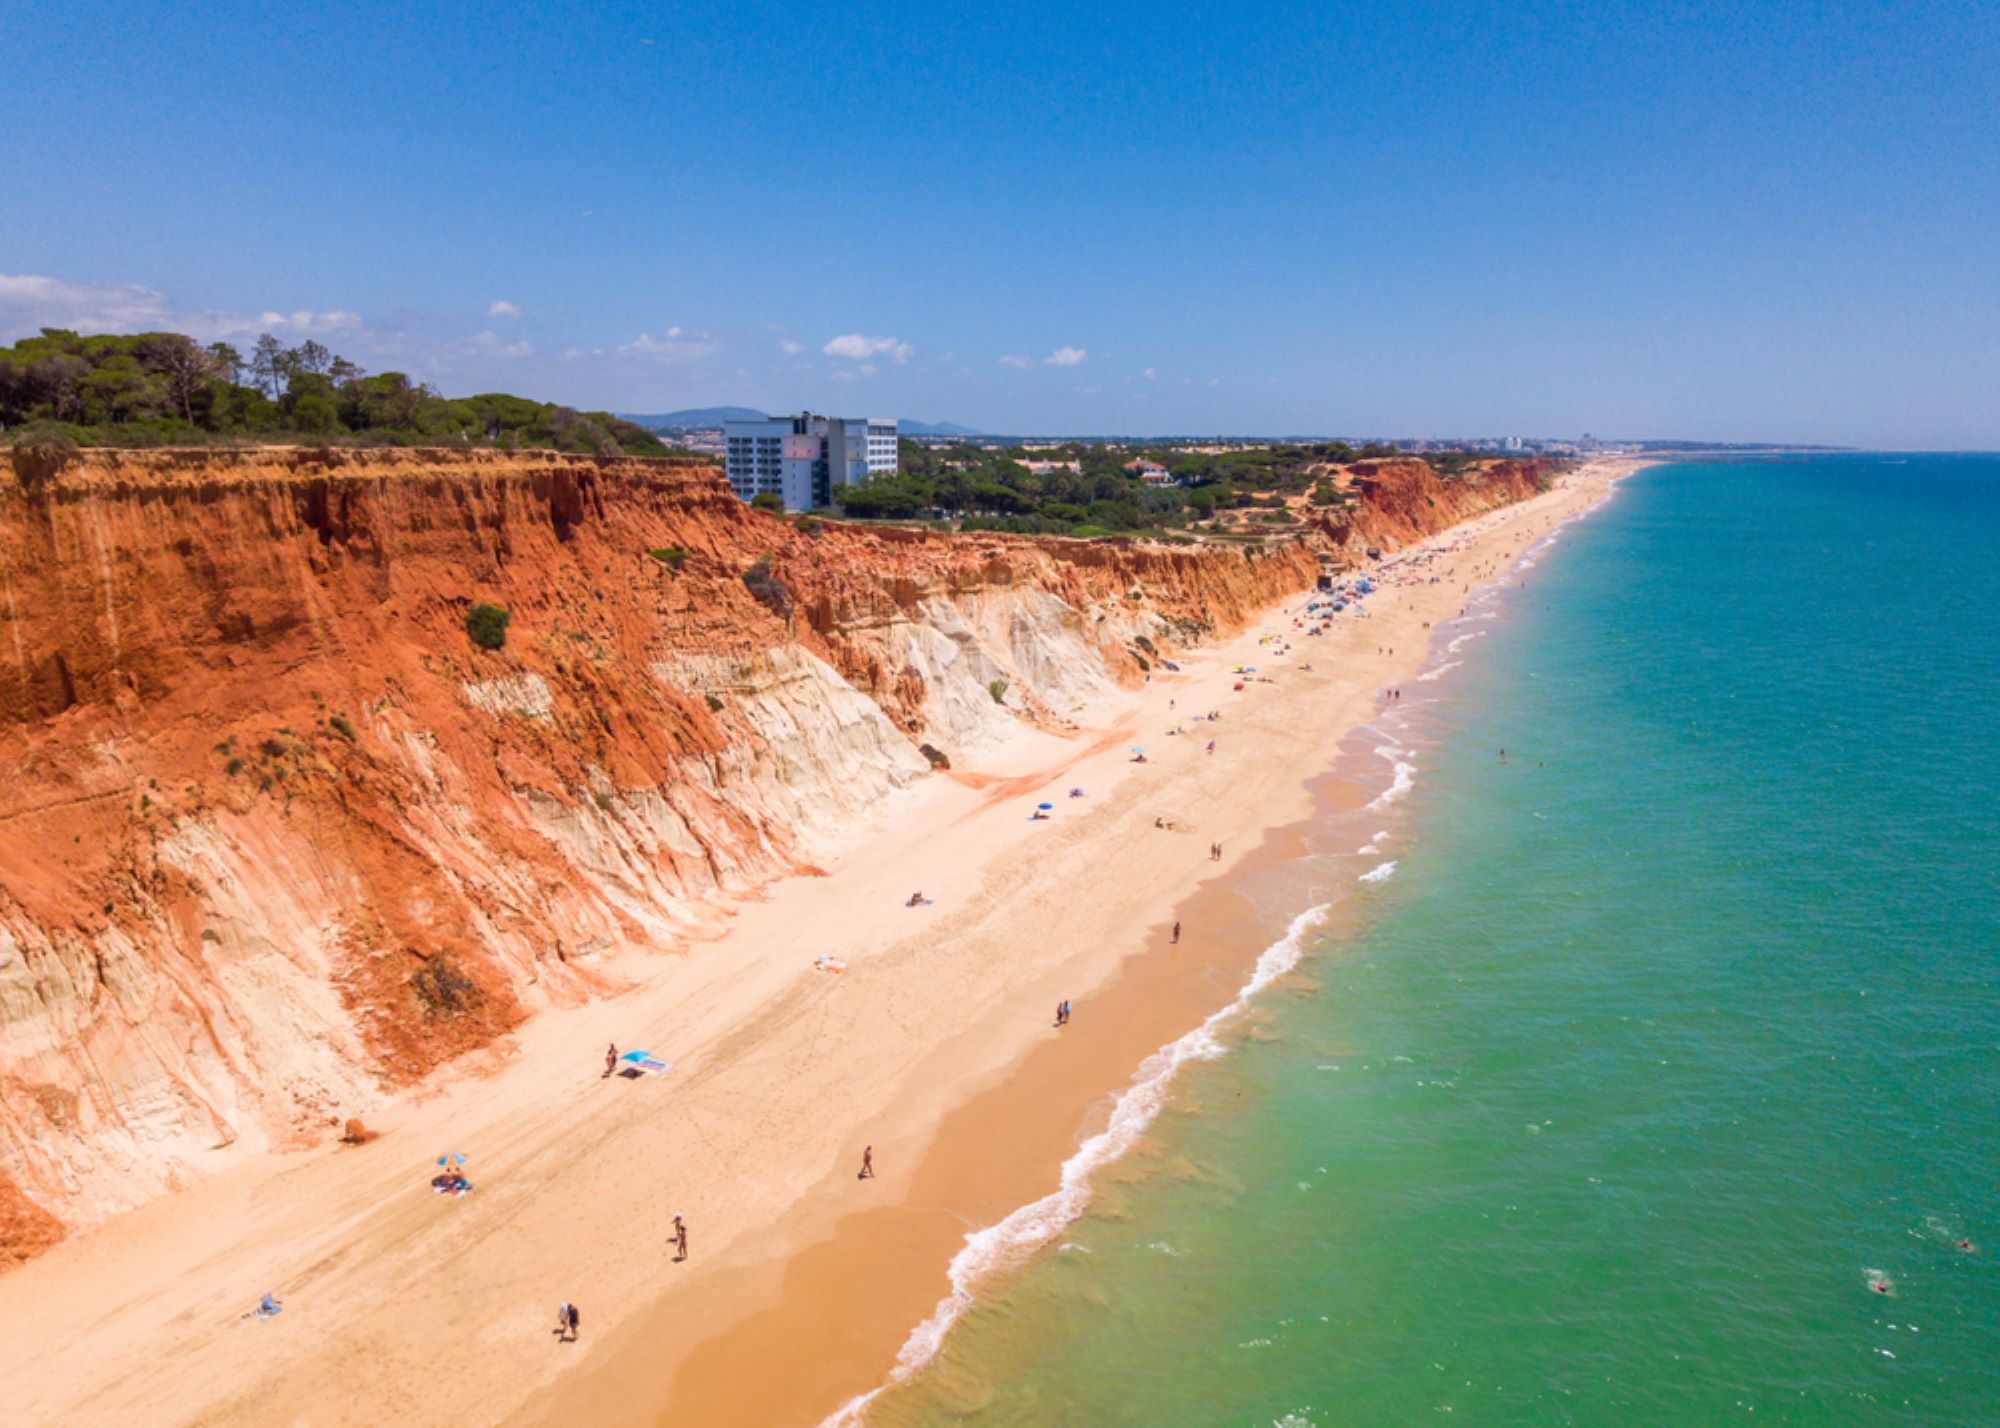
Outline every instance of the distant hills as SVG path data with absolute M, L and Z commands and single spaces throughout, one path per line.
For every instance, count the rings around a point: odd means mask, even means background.
M 728 421 L 759 420 L 766 419 L 767 414 L 759 410 L 740 406 L 717 406 L 651 414 L 627 413 L 617 414 L 624 420 L 655 432 L 678 428 L 702 429 L 719 427 Z M 973 428 L 951 422 L 929 423 L 899 419 L 899 429 L 902 434 L 933 436 L 978 436 L 984 434 Z
M 732 420 L 765 420 L 766 413 L 751 408 L 736 406 L 716 406 L 653 414 L 619 414 L 623 419 L 656 432 L 674 428 L 714 428 Z

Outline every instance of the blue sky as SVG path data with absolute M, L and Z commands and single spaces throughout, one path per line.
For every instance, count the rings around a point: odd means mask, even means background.
M 2000 447 L 2000 7 L 1982 3 L 1581 3 L 1295 5 L 1101 4 L 597 5 L 115 4 L 0 1 L 9 94 L 0 128 L 0 340 L 47 323 L 111 330 L 172 325 L 208 336 L 315 335 L 373 369 L 404 368 L 453 393 L 500 388 L 590 406 L 649 411 L 722 402 L 961 421 L 990 430 L 1679 435 L 1916 447 Z

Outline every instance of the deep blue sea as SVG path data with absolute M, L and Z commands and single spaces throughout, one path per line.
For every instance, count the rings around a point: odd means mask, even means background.
M 1168 1109 L 1057 1243 L 983 1294 L 929 1366 L 873 1405 L 876 1424 L 1975 1424 L 2000 1424 L 2000 459 L 1857 455 L 1643 470 L 1478 608 L 1496 617 L 1439 631 L 1458 666 L 1414 688 L 1393 740 L 1417 772 L 1375 856 L 1326 862 L 1359 926 L 1318 940 L 1296 974 L 1264 989 L 1225 1056 L 1181 1071 Z

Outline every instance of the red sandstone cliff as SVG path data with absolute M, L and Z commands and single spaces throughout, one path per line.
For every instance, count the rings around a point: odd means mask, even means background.
M 1057 727 L 1140 673 L 1139 653 L 1237 629 L 1271 601 L 1310 584 L 1322 558 L 1401 543 L 1533 490 L 1533 468 L 1501 465 L 1468 482 L 1441 483 L 1419 462 L 1381 462 L 1361 479 L 1361 504 L 1303 536 L 1256 552 L 821 526 L 813 534 L 746 509 L 703 464 L 530 453 L 268 450 L 249 452 L 101 452 L 53 468 L 21 457 L 0 479 L 0 931 L 0 1264 L 195 1173 L 214 1146 L 302 1143 L 546 1005 L 592 995 L 609 948 L 671 945 L 743 889 L 810 864 L 814 848 L 896 788 L 930 775 L 925 741 L 959 761 L 1026 720 Z M 512 611 L 504 650 L 474 649 L 462 616 L 478 600 Z

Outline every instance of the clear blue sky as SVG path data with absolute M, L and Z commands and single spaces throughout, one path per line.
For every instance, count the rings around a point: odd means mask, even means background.
M 1682 435 L 1910 447 L 2000 447 L 2000 7 L 1990 3 L 1812 4 L 1512 0 L 1503 4 L 910 4 L 118 4 L 0 0 L 7 92 L 0 122 L 0 340 L 41 325 L 176 326 L 210 335 L 314 334 L 375 370 L 401 366 L 452 393 L 499 388 L 591 406 L 650 411 L 721 402 L 961 421 L 990 430 Z

